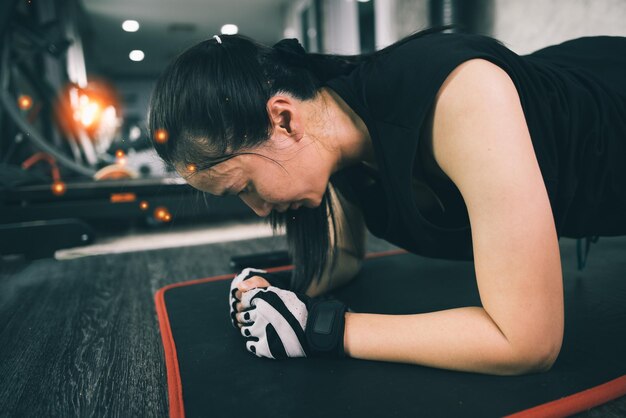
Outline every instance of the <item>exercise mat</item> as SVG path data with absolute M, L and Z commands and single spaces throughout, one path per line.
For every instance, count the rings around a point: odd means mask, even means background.
M 351 359 L 290 359 L 278 361 L 257 357 L 246 351 L 244 339 L 230 324 L 227 295 L 233 274 L 175 284 L 160 289 L 155 297 L 166 360 L 171 417 L 231 417 L 235 416 L 304 418 L 313 417 L 439 417 L 462 416 L 498 417 L 514 414 L 521 417 L 566 416 L 612 400 L 626 393 L 626 279 L 624 262 L 620 261 L 612 266 L 565 275 L 565 333 L 561 354 L 549 372 L 519 376 L 495 376 L 449 371 L 413 365 Z M 369 254 L 357 279 L 333 294 L 358 313 L 412 314 L 466 306 L 481 306 L 472 263 L 429 259 L 403 252 Z M 290 274 L 289 267 L 269 269 Z M 619 242 L 619 253 L 623 253 L 625 241 Z

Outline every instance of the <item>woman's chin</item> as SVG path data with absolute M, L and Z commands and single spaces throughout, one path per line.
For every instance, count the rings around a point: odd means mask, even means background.
M 321 204 L 321 200 L 317 201 L 315 201 L 307 200 L 303 202 L 302 206 L 313 209 L 319 207 Z

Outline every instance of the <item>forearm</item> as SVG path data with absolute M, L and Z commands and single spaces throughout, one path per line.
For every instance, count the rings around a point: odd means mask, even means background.
M 502 375 L 518 374 L 543 370 L 543 365 L 530 364 L 510 343 L 484 309 L 479 307 L 466 307 L 422 314 L 408 315 L 391 315 L 346 313 L 344 344 L 346 354 L 353 358 L 413 364 L 460 371 Z
M 335 191 L 335 187 L 330 187 L 332 201 L 334 208 L 335 221 L 333 223 L 329 215 L 329 227 L 330 247 L 337 250 L 335 255 L 331 250 L 321 277 L 319 280 L 314 279 L 306 292 L 308 296 L 315 297 L 326 293 L 347 283 L 355 277 L 360 270 L 365 255 L 366 241 L 366 232 L 364 220 L 361 211 Z M 332 263 L 335 256 L 337 261 Z
M 319 282 L 313 281 L 306 293 L 308 296 L 313 297 L 324 294 L 345 284 L 355 277 L 358 273 L 362 264 L 362 260 L 347 253 L 343 252 L 343 250 L 339 249 L 339 257 L 334 269 L 330 271 L 330 259 L 325 269 L 323 276 Z

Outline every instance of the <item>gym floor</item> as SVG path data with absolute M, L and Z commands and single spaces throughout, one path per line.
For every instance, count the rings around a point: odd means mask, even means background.
M 231 272 L 230 256 L 286 249 L 285 237 L 266 236 L 262 229 L 253 229 L 256 238 L 250 239 L 242 229 L 230 236 L 238 241 L 216 242 L 210 238 L 215 228 L 207 228 L 199 235 L 184 229 L 169 231 L 170 238 L 162 234 L 136 234 L 132 237 L 108 237 L 106 243 L 94 247 L 57 252 L 57 259 L 23 260 L 5 260 L 0 263 L 0 416 L 167 416 L 168 408 L 165 365 L 153 300 L 155 291 L 167 284 Z M 626 417 L 626 396 L 576 416 L 581 417 Z M 384 241 L 369 235 L 368 252 L 396 249 Z M 589 262 L 601 262 L 602 238 L 591 250 Z M 560 242 L 562 251 L 576 251 L 576 240 L 563 238 Z

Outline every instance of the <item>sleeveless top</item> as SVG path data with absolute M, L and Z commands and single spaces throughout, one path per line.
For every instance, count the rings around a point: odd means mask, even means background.
M 550 202 L 558 236 L 577 238 L 595 235 L 626 235 L 626 37 L 592 37 L 576 39 L 520 57 L 493 38 L 478 35 L 435 33 L 415 38 L 355 67 L 350 73 L 327 81 L 326 85 L 338 94 L 366 124 L 373 144 L 378 170 L 372 170 L 362 163 L 341 169 L 331 176 L 331 182 L 343 195 L 362 209 L 366 224 L 371 233 L 413 253 L 436 258 L 459 260 L 473 260 L 470 222 L 461 194 L 452 182 L 427 177 L 424 171 L 413 169 L 416 158 L 421 161 L 419 141 L 425 134 L 436 95 L 447 76 L 464 61 L 477 58 L 488 60 L 506 71 L 516 86 Z M 428 216 L 418 210 L 411 187 L 412 178 L 422 178 L 444 202 L 445 213 Z

